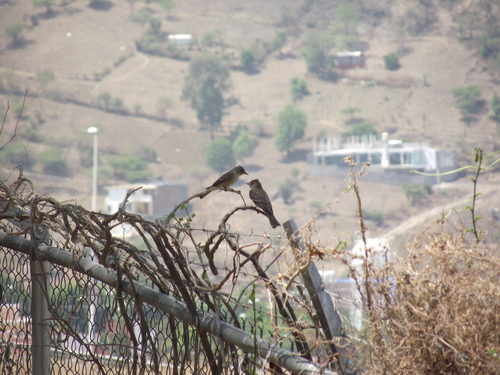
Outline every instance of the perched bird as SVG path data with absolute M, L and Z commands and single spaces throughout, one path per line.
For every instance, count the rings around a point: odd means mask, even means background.
M 241 175 L 245 174 L 248 175 L 248 174 L 242 166 L 239 165 L 221 175 L 212 185 L 206 188 L 207 190 L 211 189 L 216 188 L 227 190 L 227 188 L 236 183 Z M 203 198 L 206 194 L 202 196 L 199 198 Z
M 274 215 L 272 206 L 268 195 L 262 187 L 261 182 L 257 179 L 255 179 L 246 184 L 250 186 L 249 196 L 256 206 L 261 209 L 265 213 L 269 220 L 271 226 L 274 228 L 281 225 L 277 220 Z

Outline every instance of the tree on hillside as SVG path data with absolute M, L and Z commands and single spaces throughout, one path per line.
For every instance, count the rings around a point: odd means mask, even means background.
M 297 100 L 300 99 L 309 93 L 307 81 L 303 78 L 301 77 L 293 76 L 290 81 L 291 89 L 291 93 L 293 100 Z
M 307 64 L 307 67 L 310 72 L 320 75 L 329 69 L 334 67 L 333 59 L 330 58 L 329 53 L 330 49 L 335 45 L 334 37 L 329 33 L 310 32 L 305 39 L 305 47 L 302 53 Z
M 485 102 L 482 98 L 482 88 L 477 85 L 472 85 L 455 88 L 453 89 L 453 93 L 455 100 L 455 107 L 460 110 L 460 111 L 464 117 L 479 114 L 483 110 Z
M 69 175 L 69 170 L 66 161 L 59 148 L 51 147 L 47 147 L 40 152 L 39 159 L 43 166 L 43 171 L 47 174 L 61 176 L 65 177 L 65 176 Z
M 235 159 L 243 161 L 247 157 L 253 155 L 256 146 L 255 139 L 249 134 L 248 130 L 242 130 L 234 141 L 232 145 L 233 152 Z
M 16 23 L 11 23 L 6 26 L 4 30 L 4 35 L 12 39 L 12 41 L 14 44 L 19 42 L 20 40 L 20 36 L 25 27 L 26 26 L 22 23 L 14 22 Z
M 225 138 L 217 138 L 209 143 L 205 153 L 206 165 L 215 170 L 219 172 L 223 172 L 235 166 L 235 159 L 233 154 L 233 150 L 231 141 Z
M 393 71 L 399 69 L 401 65 L 400 66 L 399 58 L 398 54 L 394 52 L 383 56 L 383 58 L 385 65 L 385 69 Z
M 153 17 L 149 23 L 150 23 L 150 33 L 151 35 L 155 35 L 157 36 L 161 34 L 162 22 L 160 18 L 158 17 Z
M 305 128 L 307 124 L 307 117 L 305 113 L 293 105 L 287 105 L 282 111 L 277 114 L 276 119 L 276 132 L 274 140 L 276 146 L 279 151 L 284 151 L 288 153 L 293 146 L 298 140 L 303 138 L 305 134 Z
M 103 105 L 105 109 L 108 109 L 110 105 L 112 97 L 110 93 L 108 92 L 104 92 L 100 94 L 99 94 L 97 98 L 97 102 L 99 106 Z
M 240 59 L 241 64 L 243 68 L 246 72 L 251 72 L 255 70 L 257 59 L 256 61 L 255 52 L 252 48 L 245 48 L 247 49 L 242 49 Z
M 495 93 L 494 93 L 491 99 L 489 104 L 490 108 L 493 113 L 491 116 L 491 120 L 492 119 L 498 123 L 500 123 L 500 97 Z
M 114 177 L 120 179 L 125 180 L 129 182 L 133 182 L 144 181 L 150 179 L 153 173 L 148 169 L 148 162 L 138 155 L 128 155 L 126 156 L 113 156 L 109 158 L 109 163 L 113 169 Z
M 230 73 L 228 64 L 222 59 L 214 54 L 206 53 L 202 53 L 193 57 L 189 64 L 188 71 L 183 88 L 183 99 L 190 100 L 192 108 L 197 112 L 197 116 L 200 122 L 209 126 L 210 130 L 211 139 L 214 139 L 214 132 L 220 125 L 224 114 L 223 111 L 225 107 L 224 92 L 228 91 L 231 85 L 230 80 Z

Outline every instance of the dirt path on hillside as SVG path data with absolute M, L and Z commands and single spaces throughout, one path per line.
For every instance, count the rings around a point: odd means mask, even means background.
M 423 222 L 433 220 L 439 216 L 441 212 L 447 212 L 461 206 L 465 207 L 467 203 L 471 198 L 471 193 L 466 196 L 455 200 L 443 206 L 441 205 L 428 210 L 420 214 L 410 218 L 398 226 L 383 234 L 382 237 L 388 238 L 391 242 L 395 236 L 403 233 L 423 223 Z M 487 185 L 478 191 L 482 194 L 477 199 L 499 193 L 500 186 L 491 184 L 493 185 Z
M 97 83 L 92 90 L 92 93 L 95 94 L 103 83 L 118 82 L 123 80 L 130 76 L 133 73 L 143 69 L 151 62 L 148 56 L 142 53 L 135 51 L 131 57 L 137 56 L 143 60 L 141 64 L 115 76 L 109 76 L 113 74 L 113 73 L 107 76 L 102 80 Z
M 130 69 L 118 75 L 111 77 L 107 76 L 102 80 L 97 82 L 93 81 L 80 80 L 76 79 L 68 78 L 62 78 L 58 77 L 57 80 L 64 82 L 72 82 L 77 81 L 85 84 L 94 85 L 92 92 L 97 91 L 103 82 L 118 82 L 123 80 L 133 73 L 139 70 L 143 69 L 149 64 L 150 60 L 145 54 L 140 53 L 136 51 L 133 55 L 138 57 L 143 60 L 141 64 Z M 36 78 L 36 73 L 29 72 L 20 70 L 16 70 L 0 66 L 0 72 L 12 74 L 22 77 L 29 78 Z

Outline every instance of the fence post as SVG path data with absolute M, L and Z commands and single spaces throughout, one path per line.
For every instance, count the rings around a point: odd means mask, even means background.
M 32 286 L 32 302 L 31 306 L 32 316 L 32 375 L 50 375 L 50 315 L 47 298 L 49 295 L 49 279 L 51 271 L 51 264 L 47 261 L 32 260 L 30 266 L 31 266 Z
M 358 374 L 355 357 L 355 353 L 354 348 L 345 335 L 341 318 L 330 296 L 325 290 L 323 281 L 315 264 L 311 262 L 308 268 L 301 271 L 301 276 L 311 299 L 317 316 L 329 344 L 332 353 L 336 356 L 341 373 L 348 375 Z M 301 252 L 305 251 L 304 244 L 299 241 L 296 236 L 298 229 L 293 218 L 283 224 L 286 233 L 292 247 Z

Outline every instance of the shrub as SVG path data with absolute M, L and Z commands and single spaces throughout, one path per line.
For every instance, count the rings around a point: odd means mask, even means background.
M 477 85 L 470 85 L 452 89 L 455 100 L 455 106 L 464 116 L 473 114 L 477 114 L 482 111 L 484 105 L 484 101 L 482 98 L 482 88 Z
M 284 203 L 288 205 L 289 204 L 291 203 L 291 199 L 294 193 L 298 187 L 296 181 L 294 181 L 290 179 L 286 179 L 283 183 L 279 184 L 278 189 L 279 189 L 279 193 L 283 199 Z
M 300 77 L 292 77 L 290 81 L 291 89 L 291 93 L 293 100 L 295 100 L 299 99 L 308 94 L 308 86 L 307 82 L 304 78 Z
M 494 93 L 489 104 L 490 106 L 490 108 L 493 113 L 491 117 L 493 120 L 499 123 L 500 123 L 500 97 L 495 93 Z
M 399 58 L 397 54 L 396 53 L 393 53 L 383 56 L 384 61 L 385 65 L 385 69 L 393 71 L 394 70 L 396 70 L 400 68 Z
M 25 165 L 27 158 L 27 152 L 24 147 L 20 142 L 10 142 L 2 151 L 2 157 L 10 163 L 16 165 L 22 164 Z
M 280 112 L 279 112 L 276 118 L 276 134 L 274 140 L 275 144 L 279 151 L 284 151 L 288 152 L 298 140 L 304 137 L 305 133 L 305 128 L 307 124 L 307 117 L 305 113 L 293 105 L 288 105 Z
M 118 109 L 121 109 L 123 106 L 123 100 L 119 97 L 117 96 L 113 98 L 110 104 L 114 107 Z
M 129 155 L 127 156 L 113 157 L 108 161 L 113 168 L 114 174 L 116 178 L 124 180 L 131 182 L 143 181 L 147 180 L 152 177 L 152 173 L 148 169 L 148 163 L 138 155 Z
M 242 160 L 247 157 L 253 155 L 255 148 L 256 144 L 254 138 L 250 136 L 249 131 L 241 131 L 237 138 L 235 140 L 232 146 L 234 158 L 237 160 Z
M 427 184 L 423 184 L 409 183 L 407 184 L 403 184 L 402 187 L 407 198 L 409 199 L 412 206 L 422 204 L 424 200 L 428 195 L 432 194 L 432 188 Z
M 219 172 L 223 172 L 233 167 L 236 163 L 233 152 L 231 141 L 225 138 L 217 138 L 209 143 L 205 153 L 206 165 L 214 170 Z
M 143 26 L 144 25 L 148 23 L 153 19 L 154 15 L 154 11 L 147 7 L 143 7 L 138 10 L 130 15 L 129 19 L 133 22 L 137 23 Z
M 471 242 L 466 230 L 447 222 L 443 217 L 406 246 L 407 254 L 384 267 L 370 269 L 370 280 L 357 280 L 365 286 L 366 295 L 371 295 L 366 332 L 366 352 L 364 368 L 369 374 L 498 374 L 500 332 L 498 328 L 500 324 L 498 276 L 498 246 L 489 246 Z
M 255 69 L 256 61 L 255 52 L 253 49 L 249 48 L 247 49 L 243 49 L 241 53 L 240 61 L 242 66 L 245 71 L 251 71 Z
M 372 221 L 378 226 L 383 226 L 385 222 L 385 216 L 382 212 L 375 210 L 364 210 L 363 215 L 364 219 Z
M 22 23 L 11 23 L 6 26 L 4 30 L 4 33 L 7 37 L 11 38 L 14 43 L 19 41 L 19 38 L 21 33 L 25 27 L 26 26 Z
M 334 39 L 329 33 L 320 33 L 312 32 L 307 35 L 305 41 L 305 47 L 303 54 L 307 64 L 308 70 L 313 73 L 320 74 L 325 70 L 327 70 L 333 66 L 333 60 L 330 59 L 328 55 L 329 50 L 334 46 Z
M 52 147 L 48 147 L 43 150 L 40 154 L 39 160 L 43 165 L 43 169 L 45 173 L 60 176 L 68 176 L 68 171 L 66 161 L 62 154 L 60 149 Z

